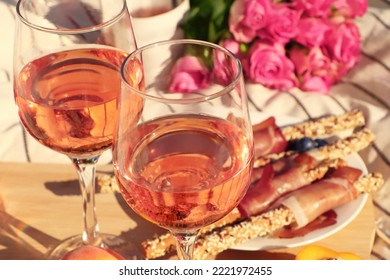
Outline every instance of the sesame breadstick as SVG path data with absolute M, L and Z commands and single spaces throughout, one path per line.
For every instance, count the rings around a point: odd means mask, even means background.
M 338 139 L 335 143 L 331 144 L 309 151 L 308 153 L 319 161 L 326 160 L 326 159 L 330 160 L 344 157 L 354 152 L 358 152 L 364 149 L 372 143 L 375 139 L 375 136 L 369 129 L 365 128 L 343 139 Z M 97 192 L 115 192 L 119 191 L 115 178 L 111 175 L 104 175 L 98 174 L 97 179 L 97 184 L 98 188 Z M 285 157 L 292 156 L 298 153 L 293 151 L 288 151 L 277 154 L 274 154 L 256 159 L 254 165 L 255 168 L 263 166 L 271 162 L 279 159 Z
M 341 158 L 352 153 L 353 152 L 357 152 L 362 150 L 369 146 L 375 139 L 375 135 L 367 128 L 365 128 L 345 138 L 337 140 L 336 142 L 307 152 L 309 154 L 319 161 L 326 159 L 330 159 Z M 281 153 L 268 155 L 255 160 L 254 167 L 258 167 L 263 166 L 271 162 L 287 156 L 291 156 L 296 154 L 299 152 L 291 151 L 287 151 Z
M 284 205 L 277 208 L 256 216 L 250 217 L 247 219 L 233 223 L 223 227 L 217 228 L 198 237 L 194 253 L 194 259 L 205 259 L 226 250 L 235 245 L 241 244 L 251 239 L 266 236 L 274 231 L 291 224 L 295 221 L 294 213 Z M 383 185 L 384 181 L 383 176 L 379 173 L 371 173 L 361 178 L 354 183 L 354 187 L 361 193 L 371 193 L 375 192 Z M 163 256 L 170 249 L 174 249 L 173 245 L 164 251 L 163 248 L 158 248 L 155 243 L 144 242 L 142 245 L 148 253 L 147 258 L 155 258 Z M 159 242 L 164 243 L 167 236 L 166 234 Z
M 308 121 L 301 123 L 288 126 L 281 128 L 282 133 L 287 141 L 298 139 L 305 137 L 316 137 L 333 134 L 334 132 L 339 131 L 361 127 L 365 125 L 365 120 L 364 116 L 362 112 L 358 110 L 353 110 L 342 115 L 323 117 L 312 121 Z
M 251 239 L 258 237 L 263 237 L 278 229 L 291 224 L 295 221 L 294 213 L 286 207 L 282 206 L 278 208 L 257 216 L 251 217 L 244 221 L 221 228 L 199 237 L 197 241 L 194 253 L 194 259 L 204 259 L 210 256 L 215 255 L 235 245 L 241 244 Z M 355 181 L 354 185 L 360 193 L 375 193 L 384 183 L 383 176 L 379 173 L 371 173 Z
M 316 120 L 303 122 L 304 123 L 290 125 L 282 128 L 282 133 L 287 141 L 306 137 L 314 137 L 326 134 L 328 135 L 334 132 L 363 126 L 365 122 L 364 116 L 362 112 L 357 110 L 353 110 L 344 114 L 336 116 L 323 117 Z M 115 178 L 111 175 L 97 174 L 97 185 L 98 187 L 97 192 L 106 193 L 110 193 L 119 191 Z M 288 151 L 270 155 L 260 158 L 255 161 L 254 167 L 262 166 L 274 160 L 295 154 L 297 153 L 293 151 Z M 256 125 L 253 125 L 253 130 L 256 131 Z
M 143 242 L 146 258 L 151 259 L 160 257 L 164 255 L 175 248 L 175 241 L 173 237 L 169 232 L 165 234 L 154 239 Z M 318 166 L 303 173 L 307 180 L 312 182 L 321 178 L 325 175 L 330 168 L 337 168 L 346 164 L 345 160 L 339 159 L 334 160 L 321 162 Z M 238 209 L 234 208 L 228 215 L 222 219 L 208 226 L 201 229 L 200 234 L 204 234 L 213 230 L 213 229 L 222 227 L 227 225 L 233 223 L 242 218 Z
M 96 192 L 101 193 L 112 193 L 119 192 L 119 188 L 117 184 L 117 182 L 115 176 L 108 174 L 97 174 L 97 188 Z
M 311 180 L 320 179 L 330 167 L 336 167 L 341 164 L 341 160 L 332 163 L 331 159 L 338 159 L 354 152 L 357 152 L 367 147 L 374 139 L 374 135 L 368 129 L 364 129 L 350 136 L 345 139 L 341 139 L 332 144 L 307 152 L 314 156 L 318 161 L 326 160 L 316 168 L 310 170 L 305 173 L 306 176 L 312 176 Z M 146 242 L 146 258 L 155 258 L 165 255 L 170 248 L 174 248 L 174 241 L 170 235 L 168 234 Z M 106 187 L 103 190 L 109 189 L 115 191 L 119 191 L 119 190 L 114 177 L 107 175 L 98 177 L 98 185 L 104 184 L 102 185 Z M 237 209 L 235 209 L 230 215 L 221 220 L 220 224 L 213 225 L 213 227 L 225 225 L 241 218 Z M 207 227 L 204 230 L 205 233 L 211 229 Z M 272 160 L 268 159 L 268 164 Z

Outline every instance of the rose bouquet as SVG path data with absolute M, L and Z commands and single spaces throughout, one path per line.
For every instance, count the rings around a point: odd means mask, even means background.
M 340 80 L 358 61 L 360 54 L 360 33 L 353 20 L 364 15 L 368 7 L 367 0 L 190 0 L 190 9 L 180 25 L 186 38 L 205 40 L 222 45 L 234 53 L 242 62 L 245 77 L 249 82 L 261 84 L 266 87 L 273 89 L 286 90 L 296 87 L 302 90 L 323 93 L 327 93 L 333 84 Z M 207 62 L 193 55 L 191 59 L 184 59 L 177 64 L 173 79 L 177 83 L 172 89 L 184 91 L 191 91 L 207 83 Z M 179 75 L 181 79 L 180 85 L 177 85 Z

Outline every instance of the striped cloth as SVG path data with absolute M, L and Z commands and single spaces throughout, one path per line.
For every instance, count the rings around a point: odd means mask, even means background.
M 357 21 L 362 37 L 362 56 L 358 65 L 344 77 L 342 81 L 333 87 L 329 95 L 324 95 L 303 92 L 299 90 L 283 91 L 271 91 L 258 86 L 248 86 L 250 97 L 250 110 L 255 111 L 260 111 L 271 115 L 297 118 L 302 120 L 314 118 L 330 114 L 338 114 L 357 108 L 364 112 L 367 120 L 367 126 L 376 134 L 377 139 L 374 145 L 360 153 L 369 171 L 380 171 L 385 177 L 386 182 L 383 189 L 374 196 L 374 201 L 377 217 L 384 221 L 390 220 L 390 137 L 388 133 L 390 128 L 390 6 L 390 2 L 385 0 L 371 0 L 369 4 L 369 9 L 365 16 Z M 20 125 L 13 99 L 12 78 L 13 32 L 15 16 L 15 0 L 0 0 L 0 14 L 2 18 L 0 28 L 0 37 L 2 41 L 0 48 L 0 160 L 18 162 L 69 162 L 69 159 L 40 145 L 26 133 Z M 377 236 L 372 253 L 372 259 L 390 259 L 390 245 Z M 109 161 L 110 155 L 106 155 L 100 162 Z M 390 221 L 388 225 L 390 232 Z

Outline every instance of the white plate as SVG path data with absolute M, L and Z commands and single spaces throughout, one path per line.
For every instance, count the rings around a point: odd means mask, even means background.
M 304 245 L 318 241 L 331 235 L 337 232 L 349 224 L 360 212 L 365 204 L 368 197 L 367 193 L 358 197 L 357 199 L 335 209 L 334 209 L 337 214 L 337 222 L 333 225 L 313 231 L 303 236 L 288 239 L 272 238 L 256 238 L 239 245 L 232 247 L 232 249 L 252 251 L 261 250 L 265 250 L 281 248 L 290 248 Z M 358 154 L 354 153 L 345 158 L 350 166 L 358 168 L 362 170 L 363 174 L 367 174 L 367 169 L 363 161 Z M 296 123 L 301 121 L 294 118 L 288 117 L 277 117 L 276 121 L 279 126 Z M 251 113 L 252 123 L 256 123 L 268 117 L 264 114 L 256 113 Z

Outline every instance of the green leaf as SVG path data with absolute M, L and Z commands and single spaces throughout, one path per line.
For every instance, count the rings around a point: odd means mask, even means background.
M 234 0 L 190 0 L 190 7 L 189 11 L 185 16 L 180 26 L 183 29 L 185 38 L 197 39 L 218 43 L 229 32 L 228 21 L 230 8 Z

